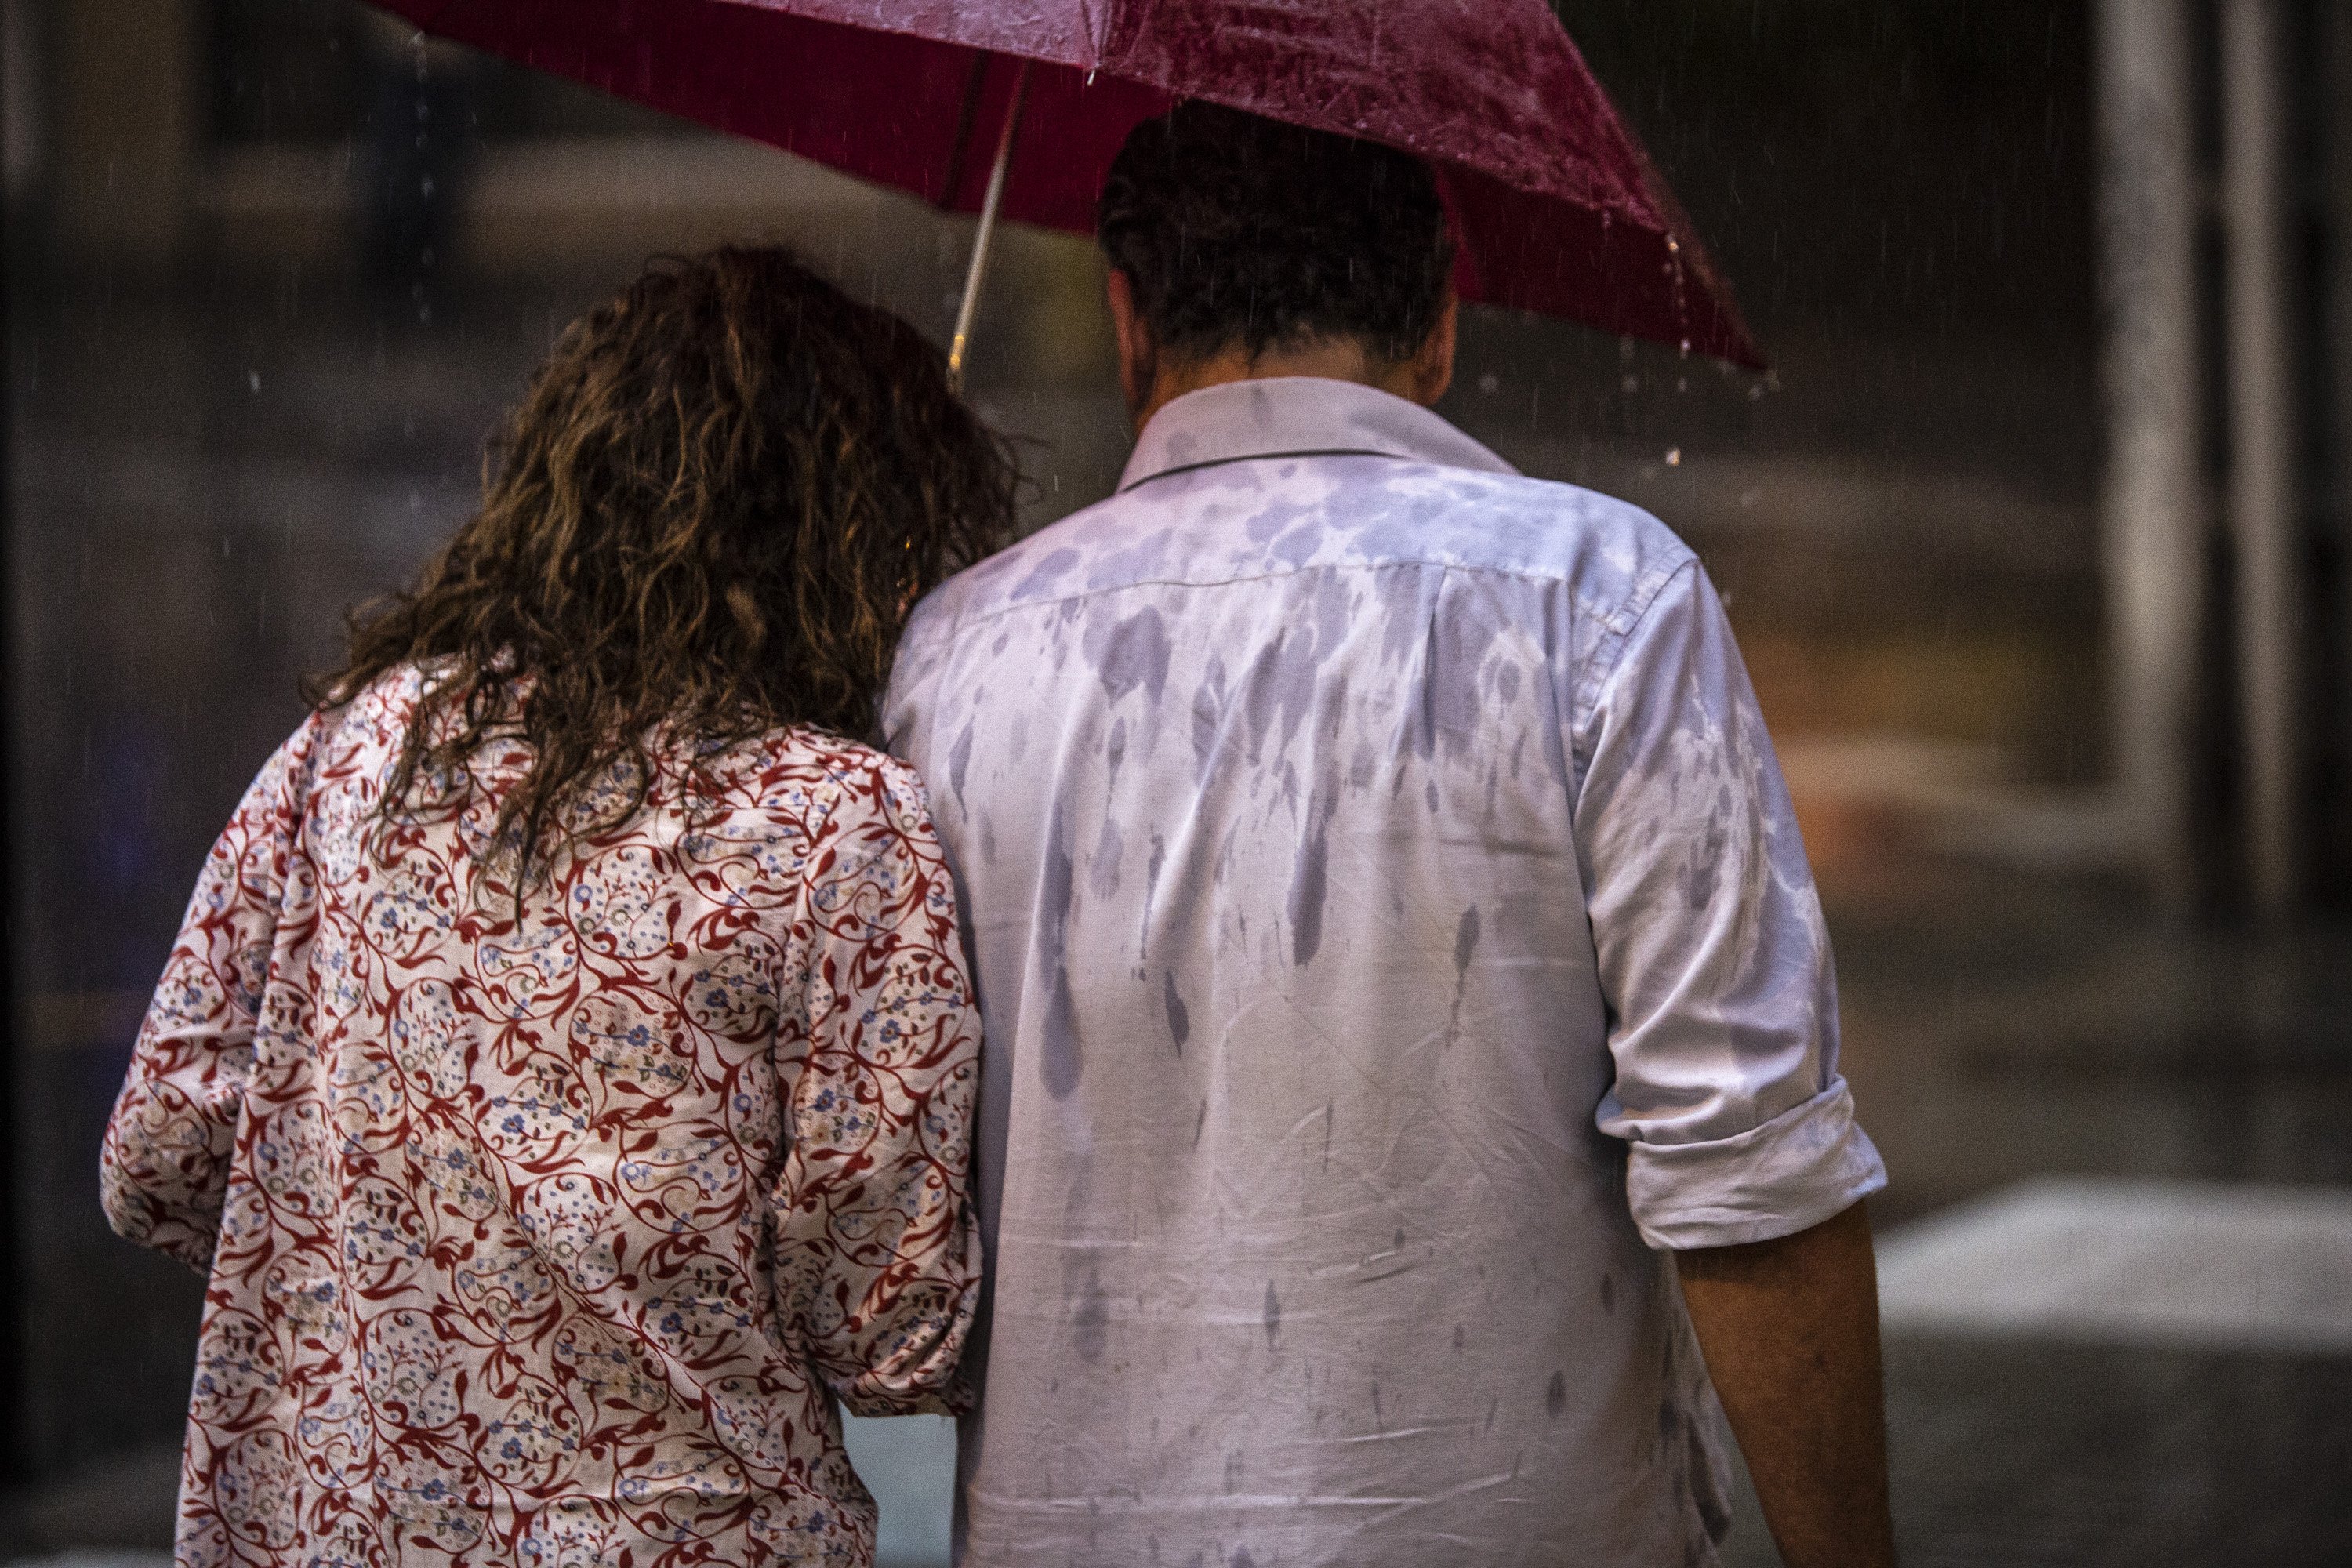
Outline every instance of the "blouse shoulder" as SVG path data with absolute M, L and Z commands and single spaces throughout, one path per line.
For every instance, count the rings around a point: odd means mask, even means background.
M 315 707 L 305 724 L 320 750 L 348 763 L 356 753 L 398 751 L 425 689 L 427 673 L 414 664 L 394 667 L 344 700 Z
M 723 766 L 768 799 L 790 798 L 795 806 L 820 805 L 829 816 L 880 817 L 900 831 L 928 836 L 931 832 L 929 793 L 913 766 L 875 747 L 826 732 L 796 726 L 775 730 L 732 746 Z

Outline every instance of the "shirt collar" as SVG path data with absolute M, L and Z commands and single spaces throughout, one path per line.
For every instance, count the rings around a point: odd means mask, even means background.
M 1339 455 L 1370 455 L 1505 474 L 1517 470 L 1427 408 L 1362 384 L 1317 377 L 1274 377 L 1221 384 L 1179 396 L 1157 410 L 1141 433 L 1119 481 L 1120 492 L 1171 473 L 1249 458 Z

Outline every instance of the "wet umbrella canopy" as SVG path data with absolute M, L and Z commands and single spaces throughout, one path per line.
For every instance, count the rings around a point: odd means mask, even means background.
M 1463 245 L 1455 285 L 1465 299 L 1553 314 L 1758 367 L 1761 363 L 1730 299 L 1662 183 L 1542 0 L 388 0 L 389 7 L 429 31 L 912 192 L 950 211 L 982 208 L 1003 127 L 1013 127 L 1002 195 L 1005 216 L 1088 234 L 1100 178 L 1130 127 L 1182 98 L 1201 98 L 1307 126 L 1377 140 L 1432 159 Z

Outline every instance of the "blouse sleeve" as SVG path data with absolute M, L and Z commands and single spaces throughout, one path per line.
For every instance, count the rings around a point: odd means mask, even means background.
M 120 1235 L 207 1271 L 216 1238 L 236 1128 L 254 1058 L 254 1043 L 275 946 L 280 905 L 299 826 L 314 723 L 306 723 L 263 767 L 210 853 L 134 1047 L 131 1064 L 105 1131 L 100 1158 L 101 1201 L 111 1227 Z
M 955 1413 L 966 1400 L 955 1369 L 971 1323 L 981 1269 L 980 1247 L 968 1199 L 971 1120 L 981 1030 L 962 967 L 955 897 L 919 782 L 898 763 L 877 764 L 871 794 L 845 792 L 810 862 L 805 889 L 804 1057 L 792 1079 L 790 1146 L 773 1193 L 778 1293 L 790 1328 L 827 1384 L 855 1415 Z

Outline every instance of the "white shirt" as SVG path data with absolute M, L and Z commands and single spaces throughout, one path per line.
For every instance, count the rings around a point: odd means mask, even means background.
M 971 921 L 985 1041 L 977 1189 L 992 1284 L 981 1411 L 964 1428 L 961 1561 L 968 1564 L 1381 1565 L 1711 1563 L 1726 1520 L 1718 1415 L 1663 1253 L 1783 1236 L 1826 1219 L 1885 1182 L 1838 1071 L 1831 954 L 1779 767 L 1717 600 L 1693 554 L 1652 517 L 1603 495 L 1525 478 L 1430 412 L 1362 385 L 1303 377 L 1220 384 L 1168 404 L 1145 428 L 1117 495 L 961 574 L 918 608 L 886 712 L 890 744 L 924 773 Z

